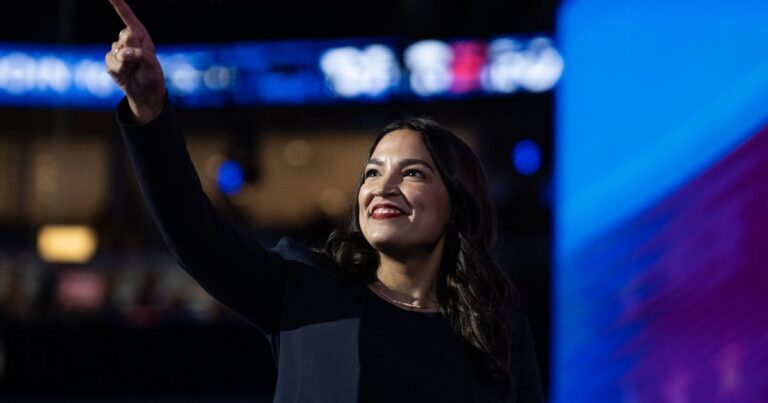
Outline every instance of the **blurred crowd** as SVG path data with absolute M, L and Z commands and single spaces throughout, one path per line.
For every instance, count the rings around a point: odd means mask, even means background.
M 158 253 L 117 257 L 84 265 L 62 265 L 43 262 L 35 254 L 0 254 L 0 315 L 4 320 L 28 326 L 66 324 L 98 324 L 134 327 L 152 327 L 179 324 L 209 324 L 222 322 L 238 322 L 236 316 L 214 300 L 168 255 Z

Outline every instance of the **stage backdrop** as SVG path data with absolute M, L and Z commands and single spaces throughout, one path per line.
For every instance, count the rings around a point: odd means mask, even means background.
M 768 113 L 768 2 L 761 0 L 718 2 L 691 0 L 565 0 L 559 12 L 558 40 L 566 65 L 557 95 L 556 225 L 552 401 L 561 402 L 768 402 Z

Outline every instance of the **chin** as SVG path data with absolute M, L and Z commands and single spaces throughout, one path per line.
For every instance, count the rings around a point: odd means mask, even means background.
M 424 252 L 433 250 L 437 245 L 438 242 L 432 241 L 418 241 L 406 239 L 404 238 L 404 234 L 400 234 L 400 236 L 384 237 L 375 237 L 367 238 L 370 245 L 377 251 L 391 256 L 406 255 L 418 251 Z
M 385 255 L 394 258 L 398 258 L 402 257 L 407 256 L 412 253 L 412 247 L 408 245 L 401 242 L 396 242 L 392 241 L 390 242 L 379 242 L 371 244 L 375 251 L 381 255 Z
M 393 236 L 375 236 L 366 237 L 366 239 L 369 243 L 372 246 L 377 250 L 394 247 L 399 247 L 402 242 L 402 238 Z
M 376 231 L 372 233 L 363 234 L 368 243 L 375 249 L 379 251 L 383 251 L 395 249 L 399 249 L 405 246 L 407 243 L 404 238 L 406 234 L 389 231 Z

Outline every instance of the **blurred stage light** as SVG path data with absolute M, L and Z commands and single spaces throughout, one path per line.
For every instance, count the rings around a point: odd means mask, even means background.
M 244 184 L 244 172 L 241 166 L 236 162 L 229 160 L 222 163 L 219 167 L 217 181 L 219 188 L 224 194 L 231 196 L 239 192 Z
M 486 62 L 486 47 L 484 43 L 480 41 L 461 41 L 452 44 L 451 49 L 453 53 L 453 61 L 451 65 L 452 80 L 450 90 L 454 94 L 464 94 L 480 89 L 480 83 L 481 73 Z
M 522 140 L 517 143 L 513 149 L 512 158 L 515 168 L 520 174 L 528 176 L 537 172 L 541 165 L 541 151 L 539 145 L 533 141 L 529 140 Z
M 368 42 L 358 39 L 323 41 L 287 41 L 264 43 L 162 45 L 158 50 L 158 58 L 164 70 L 169 92 L 180 105 L 191 107 L 217 107 L 230 102 L 237 105 L 329 103 L 350 100 L 361 102 L 383 101 L 392 98 L 432 97 L 455 98 L 489 94 L 508 94 L 520 90 L 539 92 L 551 89 L 563 73 L 563 59 L 547 37 L 499 37 L 489 41 L 481 39 L 441 40 L 425 40 L 409 43 L 392 38 Z M 0 103 L 10 105 L 58 106 L 112 108 L 123 95 L 105 71 L 103 59 L 106 48 L 102 46 L 73 46 L 0 44 Z
M 203 89 L 203 79 L 202 72 L 196 68 L 193 53 L 186 54 L 184 53 L 176 53 L 171 55 L 158 55 L 159 60 L 163 67 L 167 77 L 169 93 L 173 94 L 182 95 L 181 96 L 194 94 Z
M 7 53 L 0 49 L 0 96 L 11 97 L 21 100 L 35 100 L 35 103 L 50 104 L 57 102 L 79 100 L 90 98 L 89 102 L 95 102 L 99 99 L 118 96 L 119 90 L 105 70 L 103 60 L 99 60 L 86 51 L 71 52 L 63 51 L 54 51 L 51 46 L 42 51 L 34 49 L 23 51 L 12 48 Z
M 425 40 L 417 42 L 406 48 L 404 55 L 405 65 L 410 71 L 410 84 L 411 88 L 417 95 L 424 96 L 431 96 L 446 93 L 450 88 L 452 80 L 451 65 L 453 61 L 453 53 L 450 46 L 445 42 L 437 40 Z
M 172 70 L 169 78 L 173 88 L 174 87 L 183 94 L 191 94 L 196 92 L 200 87 L 202 83 L 201 80 L 201 75 L 199 71 L 189 64 L 179 64 L 176 68 Z
M 561 77 L 564 67 L 563 59 L 548 38 L 536 37 L 525 43 L 513 38 L 501 38 L 491 41 L 488 46 L 488 61 L 482 73 L 482 86 L 486 91 L 501 93 L 511 93 L 521 88 L 533 92 L 542 92 L 552 89 Z
M 95 60 L 84 58 L 74 66 L 75 88 L 82 88 L 88 93 L 98 98 L 108 98 L 112 96 L 116 93 L 117 89 L 112 79 L 105 71 L 103 60 Z
M 400 76 L 400 71 L 395 54 L 389 47 L 379 44 L 372 44 L 362 49 L 350 46 L 341 47 L 329 49 L 321 56 L 320 65 L 322 72 L 336 94 L 344 98 L 352 98 L 360 96 L 378 97 L 386 95 L 387 91 L 397 86 Z
M 511 93 L 515 91 L 519 88 L 518 82 L 523 70 L 519 67 L 518 61 L 522 58 L 519 53 L 523 45 L 517 40 L 510 38 L 501 38 L 491 42 L 488 47 L 488 54 L 489 62 L 482 74 L 482 85 L 485 90 L 503 93 Z
M 225 66 L 213 65 L 203 72 L 203 83 L 209 90 L 216 91 L 220 91 L 226 89 L 231 85 L 233 78 L 233 72 Z
M 47 225 L 40 229 L 37 238 L 37 247 L 38 253 L 43 260 L 52 263 L 83 263 L 89 261 L 93 256 L 97 248 L 98 238 L 96 232 L 91 228 L 87 226 L 79 226 Z
M 95 271 L 73 270 L 64 270 L 59 275 L 59 279 L 56 290 L 58 302 L 63 309 L 74 311 L 96 311 L 102 308 L 107 296 L 107 287 L 106 280 L 103 274 Z
M 542 92 L 551 89 L 557 82 L 562 74 L 564 63 L 562 57 L 552 45 L 548 38 L 539 37 L 531 40 L 525 53 L 525 56 L 528 62 L 526 66 L 525 74 L 520 81 L 521 86 L 532 92 Z
M 59 93 L 64 93 L 69 89 L 72 79 L 72 75 L 66 64 L 60 58 L 47 54 L 34 57 L 23 52 L 12 52 L 0 58 L 0 88 L 12 94 L 19 94 L 29 91 L 53 91 Z

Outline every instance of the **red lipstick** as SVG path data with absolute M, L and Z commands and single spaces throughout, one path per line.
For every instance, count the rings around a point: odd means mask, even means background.
M 405 214 L 400 208 L 393 204 L 387 203 L 380 203 L 373 206 L 371 211 L 371 218 L 376 219 L 386 219 L 393 218 L 405 215 Z

